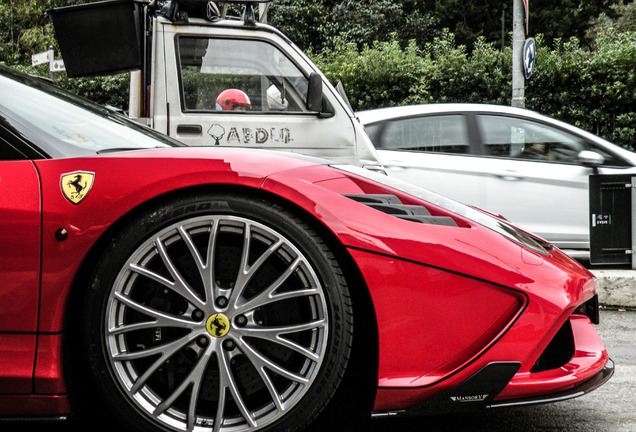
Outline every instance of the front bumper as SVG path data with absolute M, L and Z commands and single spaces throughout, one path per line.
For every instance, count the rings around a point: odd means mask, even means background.
M 614 372 L 614 362 L 609 358 L 602 370 L 598 372 L 589 379 L 581 383 L 576 386 L 558 393 L 550 394 L 528 398 L 512 400 L 494 401 L 487 406 L 488 408 L 505 407 L 510 407 L 563 401 L 584 395 L 594 390 L 602 385 L 610 379 Z
M 614 372 L 614 363 L 610 360 L 606 350 L 597 332 L 587 316 L 574 314 L 570 316 L 563 328 L 570 334 L 572 355 L 557 365 L 551 364 L 555 359 L 545 359 L 549 369 L 539 366 L 540 360 L 529 372 L 520 362 L 510 361 L 490 362 L 464 381 L 447 391 L 413 407 L 394 411 L 374 412 L 375 417 L 394 415 L 414 416 L 476 410 L 488 408 L 511 407 L 562 401 L 581 396 L 594 390 L 609 380 Z M 562 354 L 555 354 L 549 346 L 542 357 L 551 357 L 560 358 Z M 564 343 L 563 336 L 555 336 L 556 346 Z
M 569 391 L 580 386 L 601 372 L 609 361 L 609 356 L 597 332 L 587 316 L 573 315 L 568 319 L 571 327 L 571 335 L 573 354 L 565 364 L 550 369 L 537 372 L 530 371 L 516 374 L 500 394 L 495 398 L 495 402 L 512 399 L 539 400 L 552 394 L 558 394 Z

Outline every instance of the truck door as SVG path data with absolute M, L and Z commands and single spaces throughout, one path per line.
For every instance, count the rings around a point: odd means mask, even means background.
M 355 134 L 351 118 L 331 91 L 325 91 L 323 102 L 334 113 L 326 118 L 307 109 L 308 78 L 310 71 L 299 66 L 300 60 L 293 58 L 293 52 L 285 51 L 271 39 L 260 37 L 259 32 L 235 29 L 233 33 L 227 29 L 223 34 L 215 33 L 216 28 L 203 28 L 208 34 L 175 33 L 168 30 L 171 26 L 164 26 L 166 59 L 174 59 L 174 71 L 169 70 L 166 64 L 167 100 L 170 107 L 167 129 L 169 134 L 188 145 L 205 146 L 234 146 L 289 151 L 355 164 L 356 153 Z

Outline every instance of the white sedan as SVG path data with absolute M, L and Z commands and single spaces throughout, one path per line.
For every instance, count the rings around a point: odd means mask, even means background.
M 586 257 L 589 252 L 589 192 L 588 177 L 596 170 L 601 174 L 636 174 L 636 154 L 573 126 L 525 109 L 483 104 L 429 104 L 388 108 L 357 112 L 358 117 L 366 128 L 388 174 L 473 206 L 501 215 L 523 228 L 542 237 L 577 257 Z

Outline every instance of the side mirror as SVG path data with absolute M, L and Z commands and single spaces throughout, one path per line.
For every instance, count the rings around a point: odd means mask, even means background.
M 322 80 L 321 75 L 315 72 L 312 72 L 309 78 L 309 83 L 307 99 L 307 107 L 309 111 L 318 112 L 320 113 L 322 109 L 323 89 L 322 84 Z
M 605 161 L 605 158 L 600 154 L 594 151 L 585 150 L 578 153 L 578 160 L 582 165 L 587 166 L 593 168 L 595 174 L 599 173 L 598 172 L 598 167 L 602 165 Z
M 605 162 L 605 158 L 599 153 L 592 151 L 586 150 L 578 153 L 578 159 L 581 164 L 588 166 L 597 166 L 601 165 Z

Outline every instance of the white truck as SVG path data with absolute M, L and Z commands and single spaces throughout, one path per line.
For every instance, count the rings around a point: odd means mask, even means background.
M 335 89 L 313 63 L 281 32 L 256 18 L 265 16 L 269 0 L 256 1 L 226 0 L 218 2 L 221 7 L 207 0 L 174 0 L 163 3 L 135 0 L 112 0 L 51 9 L 49 13 L 61 50 L 67 73 L 71 77 L 103 75 L 131 71 L 129 116 L 188 145 L 195 146 L 236 146 L 288 151 L 353 164 L 375 170 L 382 170 L 374 148 L 363 127 L 356 118 L 344 93 Z M 242 18 L 227 16 L 227 6 L 236 2 L 243 6 Z M 243 110 L 229 110 L 236 105 Z M 222 99 L 223 94 L 230 94 L 230 98 Z

